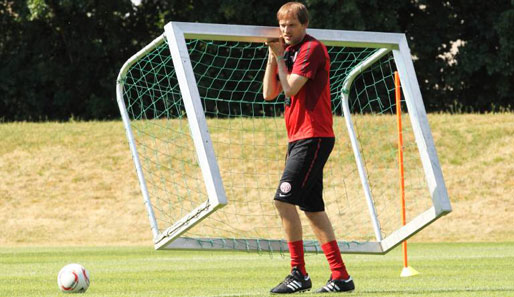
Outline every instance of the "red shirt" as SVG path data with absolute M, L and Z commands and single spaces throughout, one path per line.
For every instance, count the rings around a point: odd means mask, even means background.
M 333 123 L 331 106 L 329 74 L 330 70 L 330 59 L 326 47 L 320 42 L 311 36 L 307 34 L 300 43 L 293 46 L 288 46 L 285 50 L 285 58 L 289 74 L 296 74 L 308 78 L 308 80 L 295 96 L 286 99 L 285 115 L 285 119 L 289 142 L 291 142 L 302 139 L 317 137 L 335 137 L 332 127 Z

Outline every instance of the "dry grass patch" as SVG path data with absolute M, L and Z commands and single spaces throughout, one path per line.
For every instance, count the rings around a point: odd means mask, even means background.
M 0 177 L 3 182 L 0 187 L 0 219 L 3 223 L 0 234 L 0 245 L 90 245 L 151 244 L 151 233 L 124 130 L 121 122 L 70 122 L 66 123 L 12 123 L 0 124 Z M 454 211 L 414 237 L 415 241 L 497 241 L 514 240 L 514 236 L 509 222 L 514 221 L 511 200 L 514 194 L 514 114 L 464 115 L 430 114 L 429 120 Z M 247 170 L 258 171 L 259 166 L 257 162 Z M 260 193 L 248 193 L 254 198 Z M 352 164 L 346 160 L 340 160 L 346 164 Z M 391 178 L 386 175 L 381 178 Z
M 24 244 L 50 245 L 61 244 L 67 245 L 137 243 L 147 242 L 151 235 L 147 231 L 146 217 L 140 196 L 131 158 L 128 152 L 122 124 L 118 122 L 98 123 L 16 123 L 0 125 L 2 144 L 0 151 L 0 178 L 4 181 L 0 186 L 0 193 L 3 198 L 0 203 L 0 218 L 3 223 L 0 238 L 0 245 Z

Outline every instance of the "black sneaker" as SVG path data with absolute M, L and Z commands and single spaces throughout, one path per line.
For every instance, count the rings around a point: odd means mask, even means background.
M 284 281 L 283 281 L 271 290 L 270 293 L 275 294 L 287 294 L 307 291 L 311 289 L 312 285 L 311 280 L 309 276 L 305 276 L 295 267 L 291 270 L 291 274 L 286 277 Z
M 350 275 L 350 277 L 346 280 L 332 280 L 331 276 L 327 283 L 327 284 L 318 290 L 317 289 L 316 293 L 335 292 L 349 292 L 354 290 L 355 286 L 353 280 Z

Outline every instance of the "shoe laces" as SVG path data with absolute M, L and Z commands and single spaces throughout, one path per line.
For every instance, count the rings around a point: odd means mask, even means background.
M 286 276 L 285 280 L 282 282 L 286 285 L 287 285 L 296 280 L 298 280 L 291 274 L 287 276 Z

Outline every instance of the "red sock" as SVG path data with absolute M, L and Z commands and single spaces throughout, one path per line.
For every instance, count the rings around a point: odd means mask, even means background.
M 337 244 L 337 241 L 333 240 L 335 241 L 328 242 L 322 245 L 321 247 L 326 257 L 330 267 L 332 274 L 332 279 L 336 280 L 337 279 L 341 279 L 345 280 L 349 278 L 349 274 L 348 274 L 342 259 L 341 255 L 340 250 Z
M 289 242 L 288 241 L 289 252 L 290 250 L 291 262 L 291 267 L 297 267 L 297 268 L 305 277 L 307 274 L 305 267 L 304 254 L 303 240 L 299 240 L 301 241 Z

